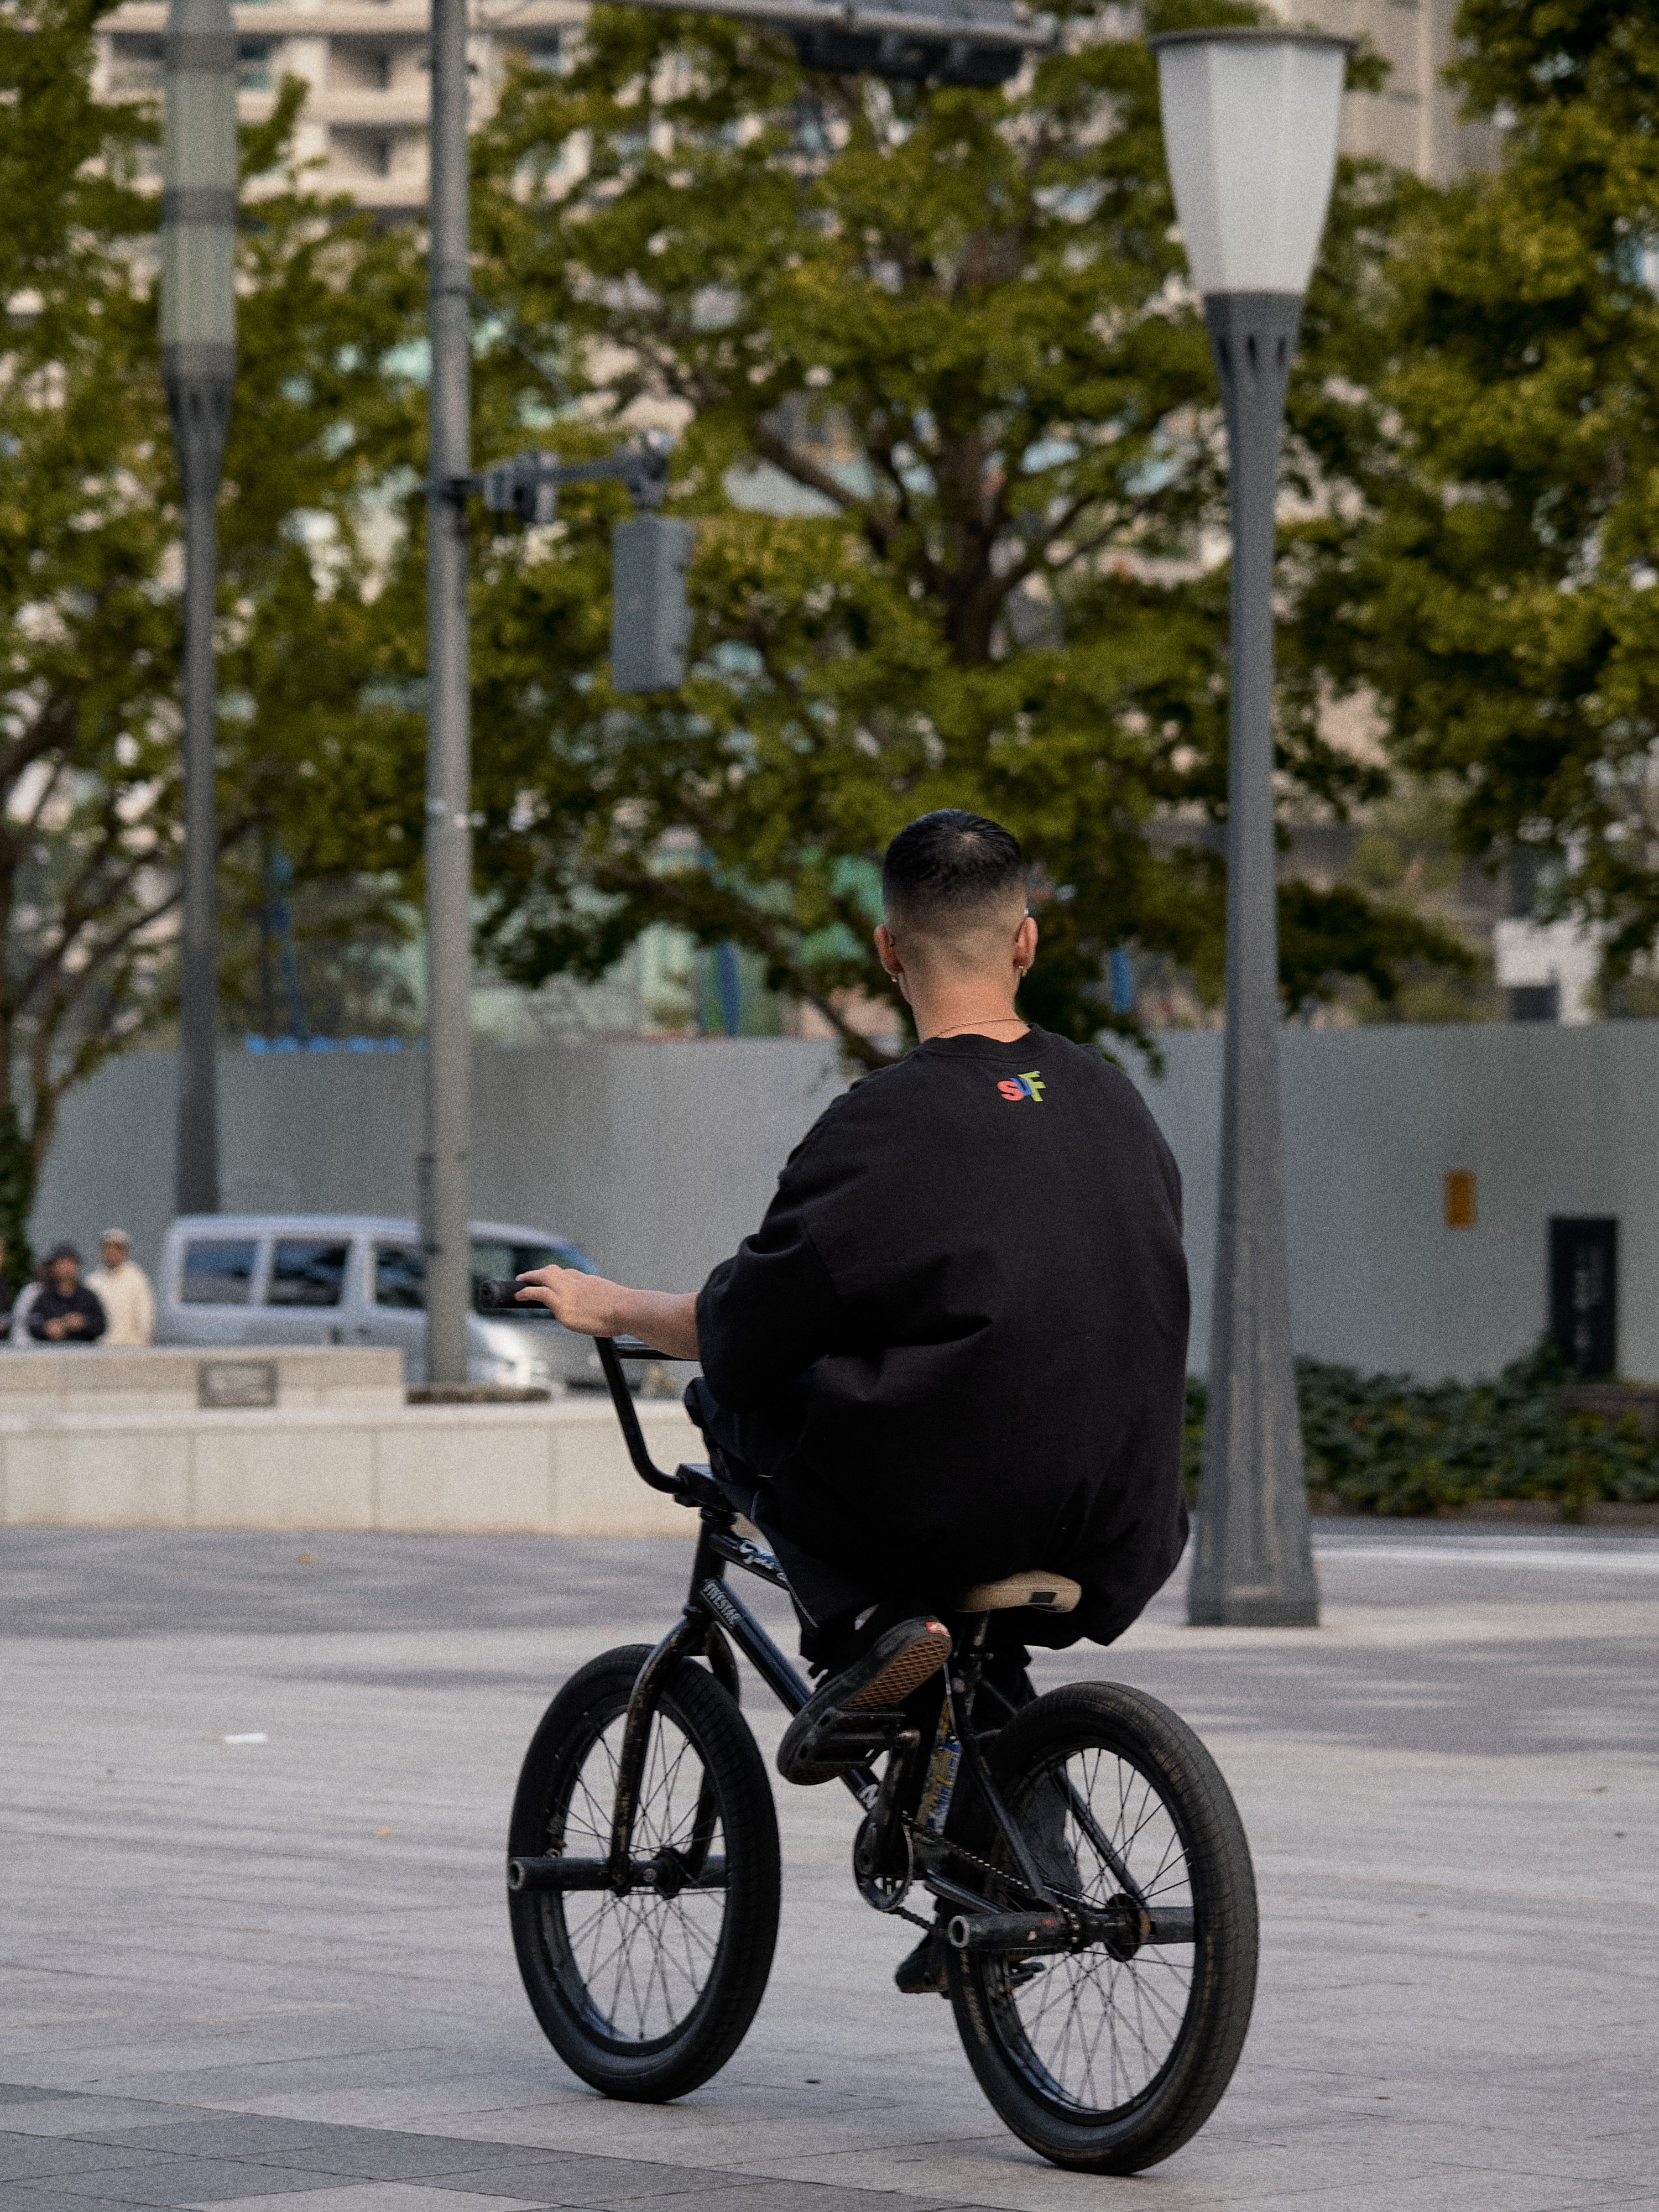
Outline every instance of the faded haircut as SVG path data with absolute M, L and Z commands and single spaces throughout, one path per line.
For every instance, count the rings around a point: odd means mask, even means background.
M 997 918 L 998 912 L 1025 896 L 1026 872 L 1021 848 L 1013 836 L 998 823 L 963 810 L 945 808 L 913 819 L 893 840 L 884 856 L 882 875 L 883 897 L 890 924 L 901 923 L 927 937 L 946 939 L 969 935 Z

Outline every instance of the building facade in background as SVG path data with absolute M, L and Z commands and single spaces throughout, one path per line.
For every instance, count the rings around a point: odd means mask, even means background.
M 310 85 L 295 144 L 300 160 L 319 164 L 316 179 L 325 190 L 349 193 L 360 206 L 392 217 L 416 216 L 426 201 L 429 7 L 426 0 L 245 0 L 233 9 L 239 40 L 240 120 L 252 124 L 268 116 L 284 76 L 301 77 Z M 473 0 L 470 53 L 474 113 L 486 112 L 494 103 L 507 61 L 515 55 L 539 66 L 556 66 L 561 33 L 585 12 L 571 0 Z M 98 88 L 108 98 L 159 95 L 167 0 L 126 0 L 103 20 L 99 39 Z
M 233 9 L 240 41 L 240 112 L 244 123 L 264 119 L 285 75 L 310 84 L 295 148 L 301 160 L 318 162 L 321 185 L 388 216 L 411 216 L 424 206 L 427 187 L 428 0 L 246 0 Z M 1442 182 L 1484 158 L 1490 132 L 1462 125 L 1439 73 L 1449 56 L 1455 0 L 1315 0 L 1279 12 L 1346 35 L 1365 38 L 1392 65 L 1385 90 L 1349 100 L 1344 146 Z M 510 56 L 542 66 L 556 65 L 561 33 L 583 17 L 581 0 L 472 0 L 471 53 L 475 112 L 489 112 Z M 99 40 L 99 88 L 112 98 L 159 94 L 167 0 L 125 0 L 105 19 Z
M 1463 125 L 1458 118 L 1458 100 L 1441 76 L 1453 52 L 1452 28 L 1459 0 L 1273 0 L 1276 14 L 1300 27 L 1313 27 L 1366 42 L 1390 65 L 1386 85 L 1377 94 L 1350 94 L 1346 105 L 1341 145 L 1346 153 L 1380 159 L 1435 183 L 1448 183 L 1468 168 L 1484 166 L 1492 156 L 1494 133 L 1490 126 Z

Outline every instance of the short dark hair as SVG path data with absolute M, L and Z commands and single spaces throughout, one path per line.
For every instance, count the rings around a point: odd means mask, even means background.
M 962 918 L 1012 894 L 1024 895 L 1026 869 L 1019 844 L 1012 834 L 995 822 L 961 809 L 942 809 L 914 819 L 893 839 L 884 858 L 882 878 L 883 899 L 890 916 L 896 912 L 922 926 Z

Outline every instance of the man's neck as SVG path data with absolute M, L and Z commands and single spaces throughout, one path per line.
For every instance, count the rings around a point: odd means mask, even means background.
M 1028 1032 L 1029 1026 L 1009 1001 L 1004 1012 L 997 1012 L 994 989 L 975 994 L 969 992 L 913 996 L 912 1008 L 920 1042 L 957 1036 L 981 1036 L 998 1042 L 1013 1042 Z

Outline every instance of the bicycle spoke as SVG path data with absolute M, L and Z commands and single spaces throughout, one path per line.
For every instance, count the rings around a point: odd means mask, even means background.
M 1186 2020 L 1193 1979 L 1193 1952 L 1182 1946 L 1172 1954 L 1151 1945 L 1126 1960 L 1102 1948 L 1043 1960 L 1042 1975 L 1015 1986 L 1006 1967 L 999 1974 L 998 2004 L 1044 2094 L 1083 2114 L 1122 2110 L 1145 2094 L 1171 2056 Z M 1054 1834 L 1054 1823 L 1042 1810 L 1046 1793 L 1055 1792 L 1065 1813 L 1058 1825 L 1063 1850 L 1077 1870 L 1074 1894 L 1097 1911 L 1123 1893 L 1126 1876 L 1134 1894 L 1167 1905 L 1190 1898 L 1190 1878 L 1180 1836 L 1154 1776 L 1105 1747 L 1091 1744 L 1030 1778 L 1021 1820 Z M 1061 1893 L 1074 1887 L 1066 1875 Z
M 725 1913 L 723 1893 L 696 1891 L 672 1897 L 642 1886 L 618 1898 L 607 1893 L 548 1893 L 542 1906 L 556 1954 L 564 1958 L 574 1993 L 603 2033 L 617 2042 L 647 2045 L 675 2032 L 696 2008 L 715 1964 Z M 636 1800 L 631 1856 L 636 1863 L 693 1850 L 708 1776 L 692 1740 L 668 1713 L 657 1715 L 647 1739 Z M 569 1856 L 602 1856 L 609 1850 L 623 1720 L 619 1714 L 596 1735 L 568 1778 L 563 1805 L 550 1808 L 550 1849 Z M 716 1801 L 710 1800 L 713 1820 L 704 1855 L 720 1856 L 725 1835 Z

